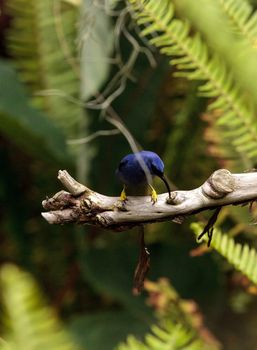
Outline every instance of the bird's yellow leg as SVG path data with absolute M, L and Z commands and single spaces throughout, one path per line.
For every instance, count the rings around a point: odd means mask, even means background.
M 151 184 L 148 184 L 151 190 L 151 199 L 154 205 L 157 201 L 158 197 L 157 193 Z
M 123 189 L 120 195 L 120 199 L 123 203 L 124 202 L 127 200 L 126 189 L 125 185 L 124 184 Z

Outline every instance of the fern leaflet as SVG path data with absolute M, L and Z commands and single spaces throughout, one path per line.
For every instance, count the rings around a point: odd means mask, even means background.
M 152 35 L 150 43 L 162 49 L 160 51 L 172 57 L 170 63 L 178 69 L 177 75 L 185 77 L 191 80 L 202 80 L 203 84 L 199 89 L 201 95 L 210 98 L 216 98 L 209 106 L 210 109 L 217 109 L 223 111 L 217 123 L 224 129 L 224 137 L 228 138 L 239 155 L 243 154 L 250 162 L 257 157 L 257 136 L 255 119 L 253 107 L 244 98 L 237 87 L 234 83 L 232 75 L 228 71 L 224 64 L 216 54 L 212 59 L 210 57 L 208 48 L 198 33 L 192 38 L 189 33 L 190 29 L 188 23 L 173 18 L 174 12 L 173 4 L 168 0 L 161 0 L 157 2 L 154 0 L 129 0 L 134 15 L 139 25 L 146 26 L 141 32 L 142 36 Z
M 70 61 L 75 54 L 76 20 L 78 13 L 76 8 L 68 4 L 59 1 L 47 0 L 9 0 L 7 6 L 12 19 L 8 35 L 7 45 L 22 79 L 28 86 L 33 95 L 33 102 L 36 106 L 44 109 L 68 135 L 75 135 L 78 128 L 78 124 L 81 118 L 81 108 L 67 100 L 57 95 L 67 96 L 71 98 L 78 98 L 79 94 L 79 78 L 75 73 Z M 68 54 L 71 56 L 69 61 Z
M 167 279 L 163 278 L 156 282 L 146 281 L 144 286 L 149 295 L 149 304 L 153 306 L 156 312 L 156 315 L 159 321 L 159 326 L 155 325 L 151 327 L 151 332 L 145 336 L 145 342 L 141 342 L 132 336 L 129 336 L 126 343 L 120 345 L 116 350 L 132 350 L 137 349 L 148 350 L 183 349 L 194 350 L 201 349 L 216 350 L 220 349 L 220 344 L 204 325 L 203 321 L 198 322 L 201 317 L 201 313 L 198 309 L 197 305 L 191 300 L 187 300 L 181 299 L 177 292 Z
M 195 338 L 195 334 L 191 331 L 184 329 L 181 324 L 176 324 L 172 322 L 165 322 L 164 327 L 153 326 L 151 327 L 152 334 L 146 335 L 145 339 L 145 343 L 138 340 L 133 336 L 129 336 L 126 343 L 120 344 L 115 350 L 161 350 L 167 350 L 171 349 L 176 350 L 182 349 L 187 350 L 198 350 L 211 349 L 205 345 L 200 339 Z
M 11 329 L 8 333 L 8 339 L 5 345 L 4 349 L 15 350 L 13 349 L 26 350 L 56 350 L 60 349 L 65 350 L 78 350 L 80 349 L 73 341 L 69 333 L 64 329 L 56 318 L 53 311 L 45 306 L 37 286 L 29 274 L 21 271 L 13 265 L 6 265 L 1 270 L 0 276 L 1 284 L 1 291 L 7 315 Z
M 225 13 L 228 17 L 233 27 L 237 33 L 241 35 L 246 38 L 251 45 L 256 46 L 257 42 L 257 12 L 253 13 L 252 6 L 245 0 L 219 0 L 220 5 Z
M 249 278 L 253 283 L 257 284 L 257 251 L 253 248 L 249 248 L 248 244 L 244 244 L 236 243 L 233 238 L 227 235 L 222 233 L 219 229 L 215 228 L 214 230 L 212 242 L 211 243 L 211 247 L 228 260 L 228 262 L 234 266 L 238 270 Z M 197 237 L 202 231 L 203 227 L 198 223 L 191 223 L 191 228 Z M 208 240 L 204 237 L 203 239 Z

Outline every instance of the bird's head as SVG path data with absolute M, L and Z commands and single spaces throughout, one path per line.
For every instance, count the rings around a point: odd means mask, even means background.
M 164 164 L 162 160 L 157 156 L 150 159 L 149 169 L 152 175 L 154 175 L 160 177 L 164 175 Z
M 150 160 L 148 166 L 152 175 L 158 176 L 164 182 L 169 194 L 169 197 L 171 197 L 171 192 L 169 184 L 167 179 L 164 174 L 164 164 L 160 157 L 157 154 L 153 153 L 149 160 Z

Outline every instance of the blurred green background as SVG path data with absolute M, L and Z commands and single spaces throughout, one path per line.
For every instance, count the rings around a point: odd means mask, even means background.
M 115 170 L 121 158 L 131 151 L 128 140 L 109 122 L 120 118 L 142 148 L 154 151 L 164 159 L 166 176 L 180 189 L 190 189 L 200 186 L 214 170 L 224 167 L 233 172 L 242 172 L 257 165 L 255 142 L 257 138 L 256 103 L 256 66 L 257 19 L 250 14 L 257 6 L 256 2 L 218 0 L 196 5 L 193 0 L 173 1 L 160 1 L 164 9 L 173 6 L 178 21 L 191 24 L 184 37 L 175 36 L 172 50 L 161 53 L 157 46 L 164 47 L 170 43 L 153 41 L 165 30 L 156 24 L 149 32 L 150 38 L 142 31 L 137 13 L 145 8 L 137 9 L 133 1 L 47 0 L 0 0 L 0 193 L 1 209 L 0 213 L 1 309 L 1 346 L 5 349 L 74 349 L 113 350 L 131 334 L 143 341 L 152 324 L 168 319 L 189 329 L 204 342 L 206 349 L 257 350 L 257 288 L 242 267 L 237 271 L 224 252 L 209 251 L 197 242 L 190 225 L 194 221 L 206 222 L 211 213 L 188 218 L 180 225 L 170 222 L 146 226 L 146 242 L 151 255 L 151 266 L 148 279 L 156 283 L 139 297 L 132 296 L 132 282 L 139 251 L 138 230 L 116 233 L 87 226 L 50 226 L 41 216 L 42 200 L 62 189 L 57 179 L 58 169 L 66 169 L 76 178 L 97 192 L 116 197 L 122 189 L 115 176 Z M 217 226 L 234 240 L 257 250 L 256 229 L 253 217 L 246 207 L 223 208 Z M 207 50 L 206 59 L 200 60 L 203 51 L 191 62 L 169 62 L 170 58 L 193 57 L 186 37 L 193 38 L 200 35 Z M 125 349 L 155 349 L 154 344 L 144 347 L 133 341 Z M 165 347 L 165 341 L 159 349 L 196 349 L 191 345 Z M 240 140 L 241 123 L 250 129 L 244 140 Z M 198 90 L 209 78 L 215 88 Z M 156 296 L 169 300 L 163 311 Z M 148 17 L 141 26 L 147 28 L 155 20 Z M 170 287 L 158 281 L 162 277 L 169 279 Z M 155 185 L 159 192 L 164 191 L 163 185 L 157 181 Z M 251 264 L 257 262 L 256 250 L 253 250 Z M 36 344 L 44 336 L 49 342 Z M 217 99 L 221 104 L 208 109 Z M 184 308 L 184 299 L 188 299 L 189 308 Z M 216 123 L 223 114 L 228 119 Z M 213 74 L 207 63 L 212 59 Z M 185 327 L 183 317 L 191 318 Z M 219 18 L 215 11 L 222 11 L 223 17 Z M 197 14 L 206 21 L 198 21 Z M 197 304 L 197 313 L 191 310 Z

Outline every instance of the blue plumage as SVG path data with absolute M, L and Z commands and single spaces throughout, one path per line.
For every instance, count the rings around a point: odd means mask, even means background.
M 155 203 L 157 199 L 157 195 L 149 182 L 149 178 L 156 176 L 160 177 L 164 182 L 167 188 L 170 196 L 170 189 L 167 181 L 164 176 L 164 164 L 160 157 L 156 153 L 149 151 L 141 151 L 141 152 L 129 154 L 122 159 L 116 172 L 117 175 L 121 182 L 125 185 L 123 191 L 121 195 L 121 200 L 126 200 L 126 196 L 125 189 L 126 186 L 135 186 L 147 184 L 151 187 L 152 191 L 152 199 Z M 148 171 L 148 176 L 146 176 L 139 159 L 144 162 L 145 166 Z
M 141 152 L 129 154 L 122 159 L 116 172 L 118 177 L 124 184 L 129 185 L 138 185 L 143 184 L 147 182 L 145 173 L 140 164 L 137 156 L 141 156 L 151 176 L 159 174 L 163 174 L 164 170 L 164 165 L 162 161 L 159 156 L 155 153 L 150 151 L 141 151 Z

